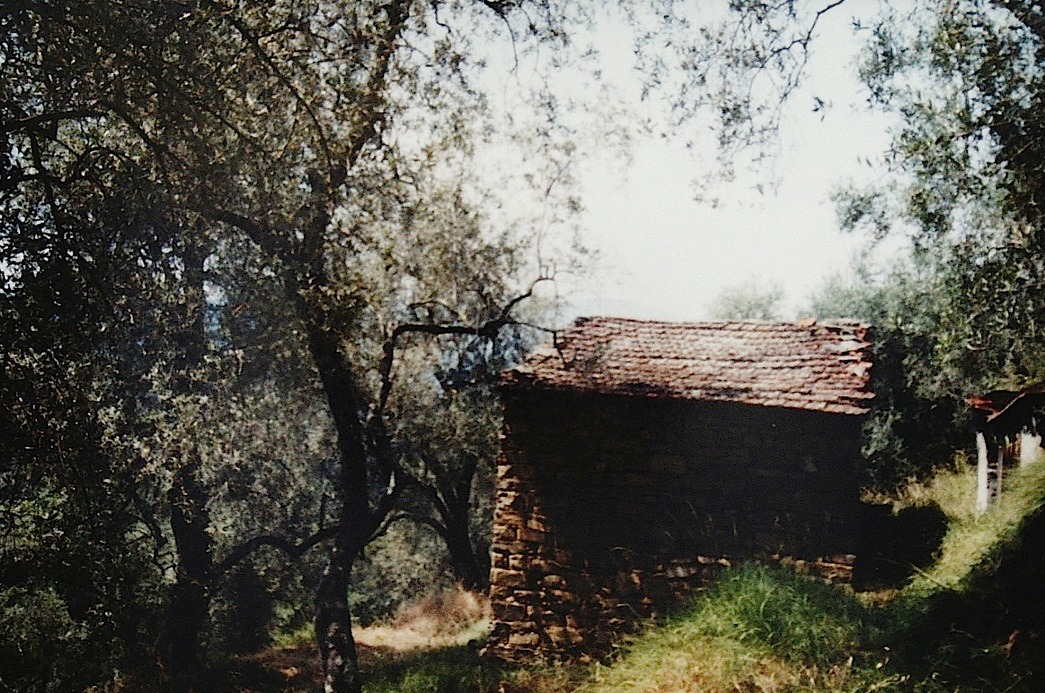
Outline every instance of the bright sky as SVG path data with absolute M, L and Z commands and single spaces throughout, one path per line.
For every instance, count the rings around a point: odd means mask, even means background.
M 602 314 L 629 317 L 674 320 L 707 320 L 713 299 L 723 290 L 754 279 L 761 284 L 777 283 L 786 291 L 785 317 L 796 317 L 811 291 L 832 274 L 848 270 L 853 252 L 865 242 L 862 237 L 840 232 L 830 196 L 835 187 L 848 180 L 867 180 L 873 173 L 857 159 L 881 154 L 887 142 L 884 117 L 869 113 L 854 70 L 856 43 L 848 26 L 853 14 L 845 6 L 825 19 L 813 58 L 806 92 L 796 97 L 784 122 L 778 155 L 764 172 L 742 178 L 718 191 L 723 201 L 717 206 L 695 201 L 695 180 L 713 166 L 712 153 L 687 150 L 682 143 L 652 138 L 635 143 L 634 160 L 627 165 L 594 159 L 580 168 L 585 212 L 581 223 L 585 241 L 600 252 L 601 261 L 592 277 L 569 289 L 572 315 Z M 607 65 L 608 74 L 627 81 L 628 63 L 622 59 L 618 65 Z M 833 104 L 825 113 L 813 113 L 813 93 Z M 776 177 L 780 187 L 760 195 L 754 186 Z M 619 40 L 620 56 L 631 54 L 628 42 Z

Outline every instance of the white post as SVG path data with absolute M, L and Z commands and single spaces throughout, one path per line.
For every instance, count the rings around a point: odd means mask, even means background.
M 995 458 L 996 460 L 994 468 L 988 468 L 989 503 L 999 503 L 1001 498 L 1006 455 L 1006 439 L 1003 439 L 997 447 Z
M 1019 462 L 1021 467 L 1037 462 L 1042 456 L 1042 438 L 1040 434 L 1034 434 L 1027 430 L 1023 430 L 1019 436 Z
M 977 490 L 975 511 L 978 516 L 987 510 L 990 500 L 988 486 L 988 448 L 985 435 L 983 431 L 977 431 L 976 436 L 978 457 L 977 458 Z

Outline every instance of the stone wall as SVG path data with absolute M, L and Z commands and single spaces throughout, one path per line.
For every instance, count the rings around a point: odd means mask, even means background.
M 860 417 L 744 405 L 527 391 L 509 388 L 504 393 L 505 427 L 496 498 L 491 579 L 494 625 L 487 653 L 511 661 L 582 658 L 606 654 L 637 620 L 656 615 L 705 582 L 711 573 L 738 559 L 788 560 L 801 568 L 846 578 L 852 567 L 858 520 Z

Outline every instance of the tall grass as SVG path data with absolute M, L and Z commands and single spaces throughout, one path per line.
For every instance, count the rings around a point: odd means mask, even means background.
M 929 481 L 911 484 L 888 500 L 897 508 L 938 505 L 949 518 L 948 530 L 931 567 L 917 573 L 902 590 L 877 599 L 854 594 L 850 589 L 826 584 L 777 568 L 746 566 L 728 573 L 674 620 L 636 636 L 617 663 L 594 668 L 591 681 L 580 689 L 588 693 L 693 691 L 1040 690 L 1044 657 L 1036 632 L 1025 638 L 1031 651 L 1021 660 L 1012 653 L 1025 594 L 1032 594 L 1042 571 L 1037 546 L 1019 547 L 1019 540 L 1039 536 L 1045 495 L 1045 463 L 1014 470 L 1006 479 L 1006 490 L 1001 503 L 978 518 L 973 513 L 974 477 L 966 465 L 943 470 Z
M 868 686 L 887 683 L 895 679 L 878 666 L 885 658 L 872 663 L 861 646 L 875 631 L 874 615 L 849 591 L 777 567 L 747 566 L 730 571 L 687 610 L 663 627 L 653 628 L 636 638 L 618 664 L 596 670 L 593 682 L 581 689 L 592 693 L 612 691 L 848 690 L 866 690 Z

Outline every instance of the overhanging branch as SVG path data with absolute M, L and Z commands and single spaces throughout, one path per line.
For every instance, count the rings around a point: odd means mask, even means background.
M 392 379 L 391 374 L 394 363 L 395 353 L 401 338 L 408 334 L 422 334 L 432 336 L 456 335 L 465 336 L 476 336 L 486 339 L 495 339 L 501 329 L 516 322 L 512 315 L 513 310 L 522 302 L 532 297 L 537 286 L 542 282 L 553 281 L 553 277 L 542 275 L 533 280 L 526 291 L 508 301 L 497 316 L 483 323 L 476 325 L 467 325 L 459 323 L 406 323 L 396 326 L 387 337 L 383 345 L 383 356 L 379 368 L 381 386 L 375 414 L 382 415 L 392 388 Z
M 0 135 L 4 135 L 24 129 L 37 129 L 43 126 L 53 126 L 63 120 L 75 120 L 89 118 L 98 118 L 107 115 L 104 111 L 85 109 L 60 111 L 23 117 L 0 124 Z
M 309 537 L 299 542 L 295 542 L 279 535 L 263 535 L 255 537 L 235 547 L 225 559 L 215 567 L 215 576 L 222 575 L 257 550 L 267 546 L 281 551 L 293 559 L 297 559 L 309 550 L 322 542 L 334 537 L 340 529 L 339 524 L 319 530 Z

